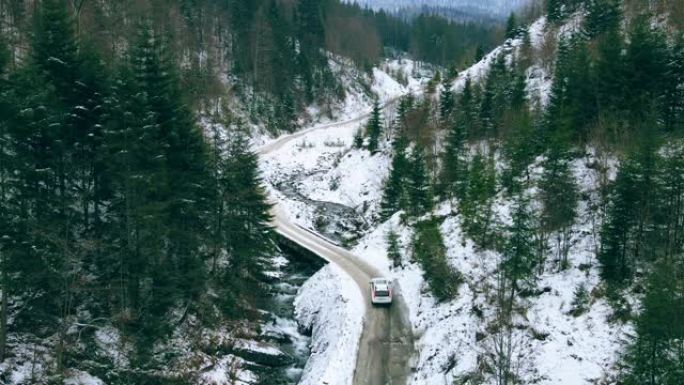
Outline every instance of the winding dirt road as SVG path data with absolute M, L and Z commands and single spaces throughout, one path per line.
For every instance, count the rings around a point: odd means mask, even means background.
M 369 284 L 370 279 L 381 275 L 375 268 L 348 251 L 298 226 L 290 221 L 276 201 L 273 209 L 274 225 L 279 234 L 307 249 L 329 262 L 337 265 L 347 273 L 358 284 L 366 304 L 364 326 L 364 331 L 361 337 L 354 376 L 354 385 L 405 385 L 410 371 L 409 360 L 413 352 L 413 338 L 406 305 L 397 284 L 394 290 L 394 304 L 390 307 L 379 308 L 371 306 Z M 365 114 L 353 119 L 320 126 L 282 137 L 258 150 L 258 154 L 265 155 L 278 150 L 288 143 L 313 131 L 330 129 L 360 122 L 368 118 L 369 114 Z M 391 99 L 383 108 L 393 103 L 398 99 Z

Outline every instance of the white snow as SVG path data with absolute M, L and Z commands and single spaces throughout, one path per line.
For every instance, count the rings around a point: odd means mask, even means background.
M 528 97 L 532 102 L 533 107 L 540 108 L 547 105 L 552 83 L 552 78 L 549 68 L 538 61 L 543 44 L 547 38 L 557 39 L 561 35 L 575 30 L 577 22 L 575 17 L 570 22 L 562 27 L 557 31 L 550 31 L 545 17 L 541 17 L 531 24 L 528 30 L 532 50 L 538 53 L 534 54 L 535 62 L 525 70 Z M 504 44 L 496 48 L 486 55 L 478 62 L 460 73 L 453 83 L 453 90 L 461 92 L 468 78 L 476 84 L 487 78 L 490 67 L 499 55 L 504 54 L 509 64 L 513 57 L 519 55 L 523 42 L 522 38 L 508 39 Z M 548 34 L 554 34 L 551 38 Z
M 419 266 L 410 261 L 411 228 L 400 225 L 399 214 L 370 231 L 352 251 L 398 282 L 408 306 L 416 340 L 415 370 L 410 381 L 411 385 L 439 385 L 475 371 L 492 344 L 492 338 L 485 325 L 494 316 L 488 293 L 496 284 L 494 274 L 501 256 L 491 251 L 478 251 L 471 240 L 462 234 L 459 217 L 451 215 L 449 204 L 442 204 L 435 211 L 436 215 L 447 216 L 441 228 L 446 243 L 449 264 L 464 275 L 465 282 L 460 288 L 458 298 L 440 304 L 429 294 Z M 522 368 L 525 378 L 540 384 L 582 385 L 590 384 L 606 375 L 616 361 L 622 339 L 632 326 L 610 323 L 607 319 L 611 309 L 599 295 L 592 295 L 591 309 L 576 318 L 568 313 L 574 290 L 583 282 L 590 292 L 596 293 L 600 285 L 596 263 L 587 268 L 579 266 L 591 262 L 595 253 L 596 231 L 591 222 L 586 202 L 581 202 L 579 217 L 583 219 L 574 227 L 569 269 L 559 274 L 550 260 L 545 273 L 539 277 L 537 288 L 547 288 L 540 296 L 520 300 L 527 309 L 525 317 L 517 316 L 514 322 L 522 328 L 515 332 L 515 340 L 524 352 Z M 386 153 L 373 156 L 362 150 L 349 149 L 355 125 L 334 128 L 334 132 L 316 131 L 304 135 L 298 143 L 286 146 L 264 160 L 264 171 L 274 179 L 279 179 L 278 170 L 286 174 L 302 173 L 308 175 L 299 181 L 299 191 L 313 199 L 332 201 L 355 207 L 367 202 L 371 207 L 379 202 L 390 159 Z M 327 271 L 311 278 L 310 285 L 300 293 L 299 305 L 308 310 L 301 322 L 306 326 L 313 314 L 321 318 L 333 311 L 337 320 L 347 320 L 339 311 L 345 307 L 327 306 L 330 288 L 320 286 L 335 281 Z M 306 378 L 330 372 L 332 363 L 350 368 L 352 360 L 339 362 L 329 357 L 331 341 L 342 339 L 358 341 L 358 335 L 346 334 L 338 336 L 343 327 L 327 327 L 321 335 L 314 331 L 313 344 L 328 347 L 322 357 L 321 353 L 314 353 L 305 371 Z M 576 178 L 584 193 L 593 197 L 600 179 L 596 171 L 586 165 L 598 161 L 590 150 L 588 157 L 573 163 Z M 404 268 L 392 269 L 386 255 L 385 237 L 391 228 L 399 234 L 404 257 Z M 280 197 L 293 218 L 304 226 L 312 227 L 307 205 Z M 502 222 L 509 222 L 510 203 L 499 197 L 495 208 Z M 342 141 L 346 147 L 328 147 L 323 143 L 327 141 Z M 534 178 L 538 178 L 542 170 L 538 163 L 530 167 Z M 351 345 L 345 343 L 343 348 L 347 355 Z M 357 291 L 355 286 L 345 290 Z M 480 317 L 474 309 L 483 312 Z M 337 365 L 334 370 L 343 370 Z M 609 177 L 615 173 L 609 170 Z
M 492 307 L 485 293 L 496 285 L 495 274 L 500 256 L 491 251 L 477 251 L 472 242 L 462 234 L 459 217 L 448 216 L 441 228 L 448 251 L 448 263 L 464 275 L 465 283 L 460 288 L 458 297 L 449 302 L 439 303 L 429 294 L 419 266 L 410 261 L 411 228 L 400 225 L 398 214 L 363 238 L 354 251 L 398 281 L 409 308 L 417 344 L 416 370 L 409 384 L 422 385 L 443 385 L 445 378 L 451 380 L 475 371 L 483 355 L 487 354 L 488 337 L 478 343 L 476 333 L 487 336 L 486 320 L 491 318 Z M 625 335 L 631 331 L 631 326 L 608 322 L 611 307 L 600 296 L 592 296 L 591 309 L 576 318 L 569 313 L 574 291 L 580 283 L 585 283 L 590 293 L 601 289 L 598 268 L 594 260 L 595 234 L 585 202 L 581 202 L 579 217 L 583 219 L 574 227 L 569 270 L 558 273 L 553 261 L 548 261 L 545 274 L 539 277 L 538 288 L 547 288 L 542 295 L 521 301 L 527 308 L 526 317 L 515 321 L 526 330 L 517 332 L 517 338 L 525 353 L 524 374 L 528 380 L 541 384 L 566 384 L 570 385 L 591 384 L 610 373 Z M 584 194 L 595 194 L 599 178 L 595 171 L 585 166 L 595 160 L 591 154 L 588 159 L 577 160 L 573 165 L 577 180 Z M 385 237 L 390 228 L 398 233 L 405 257 L 403 268 L 391 269 L 386 253 Z M 497 206 L 500 217 L 507 222 L 509 202 L 499 202 Z M 449 205 L 442 205 L 435 212 L 442 215 L 449 213 Z M 485 314 L 480 318 L 472 311 L 477 307 Z M 540 335 L 547 335 L 543 341 L 534 338 Z M 537 174 L 542 171 L 538 166 L 533 166 Z M 580 265 L 593 263 L 590 267 Z
M 71 371 L 67 375 L 64 381 L 64 385 L 104 385 L 105 383 L 101 380 L 85 372 L 75 370 Z
M 241 369 L 245 362 L 243 359 L 232 355 L 227 355 L 212 363 L 210 368 L 203 372 L 200 377 L 198 385 L 248 385 L 258 383 L 258 377 L 251 372 Z
M 312 331 L 311 355 L 305 367 L 299 385 L 352 385 L 358 347 L 363 325 L 365 306 L 361 292 L 355 282 L 345 273 L 335 265 L 329 264 L 311 277 L 299 291 L 295 304 L 295 312 L 297 320 L 302 327 Z

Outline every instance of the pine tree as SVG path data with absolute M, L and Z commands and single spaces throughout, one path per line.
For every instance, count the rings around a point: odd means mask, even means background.
M 408 212 L 413 216 L 419 216 L 430 212 L 433 206 L 433 198 L 423 150 L 419 147 L 415 147 L 409 160 L 409 168 L 407 176 L 407 194 L 409 202 Z
M 484 58 L 485 54 L 484 47 L 480 44 L 478 44 L 476 48 L 474 59 L 475 64 L 476 63 L 479 62 Z
M 587 13 L 584 22 L 584 29 L 587 35 L 592 38 L 596 37 L 607 31 L 617 31 L 620 27 L 621 16 L 620 3 L 618 0 L 590 0 L 586 2 Z
M 405 96 L 400 99 L 398 108 L 397 109 L 397 115 L 395 124 L 397 125 L 399 131 L 405 130 L 407 122 L 406 120 L 409 113 L 414 106 L 415 101 L 413 96 L 410 94 Z
M 482 135 L 486 136 L 491 135 L 497 135 L 503 125 L 503 121 L 505 114 L 509 109 L 510 103 L 512 79 L 512 74 L 507 65 L 504 55 L 499 55 L 495 61 L 491 64 L 489 73 L 484 88 L 482 100 L 479 113 L 480 123 L 483 130 Z
M 559 44 L 558 55 L 549 104 L 546 114 L 547 127 L 551 133 L 560 132 L 564 135 L 571 134 L 575 139 L 586 140 L 588 135 L 588 126 L 595 120 L 597 113 L 596 99 L 590 69 L 590 63 L 587 45 L 581 36 L 577 35 L 569 39 L 563 39 Z
M 458 288 L 463 279 L 459 273 L 453 270 L 448 264 L 446 258 L 446 249 L 439 226 L 439 222 L 434 218 L 419 222 L 416 227 L 416 231 L 413 242 L 413 253 L 414 259 L 418 261 L 424 271 L 424 275 L 432 293 L 438 300 L 443 301 L 453 298 L 457 294 Z
M 466 139 L 471 134 L 476 125 L 476 114 L 475 110 L 477 105 L 479 104 L 475 97 L 471 78 L 468 76 L 465 81 L 463 90 L 458 101 L 458 109 L 457 124 L 460 124 L 463 129 Z
M 297 63 L 300 74 L 305 84 L 308 103 L 313 101 L 314 91 L 320 94 L 324 94 L 329 90 L 335 87 L 336 83 L 328 65 L 328 61 L 326 56 L 323 51 L 325 44 L 324 14 L 323 3 L 319 0 L 304 0 L 297 2 L 295 16 L 296 16 L 297 36 L 299 40 L 299 46 L 297 58 Z
M 532 223 L 532 214 L 529 209 L 529 203 L 526 198 L 522 196 L 517 196 L 513 212 L 513 222 L 508 228 L 509 236 L 505 243 L 503 252 L 504 260 L 501 267 L 505 272 L 511 284 L 510 300 L 513 301 L 517 293 L 531 285 L 536 261 L 534 249 L 534 231 Z
M 450 120 L 451 115 L 455 106 L 455 102 L 453 93 L 452 88 L 451 90 L 452 85 L 449 79 L 446 77 L 442 83 L 442 89 L 440 97 L 440 117 L 443 123 L 448 124 Z
M 43 71 L 45 76 L 53 81 L 56 88 L 60 90 L 60 97 L 65 98 L 73 97 L 73 81 L 77 76 L 78 68 L 77 49 L 72 21 L 67 9 L 66 0 L 47 0 L 42 2 L 36 22 L 36 28 L 32 45 L 32 57 L 36 65 Z
M 377 98 L 374 102 L 372 111 L 371 116 L 367 124 L 366 130 L 369 138 L 368 146 L 368 150 L 373 154 L 377 153 L 379 149 L 379 141 L 382 134 L 382 122 L 381 109 Z
M 658 195 L 655 180 L 655 171 L 658 160 L 654 148 L 654 143 L 647 141 L 636 151 L 623 161 L 613 186 L 608 205 L 606 218 L 601 231 L 601 247 L 598 257 L 602 267 L 602 277 L 611 284 L 623 285 L 633 274 L 642 255 L 648 251 L 644 244 L 646 231 L 653 212 L 653 202 Z
M 353 139 L 353 142 L 354 148 L 359 149 L 363 148 L 364 144 L 364 138 L 363 131 L 360 129 L 355 132 Z
M 665 91 L 664 110 L 664 123 L 666 130 L 670 131 L 681 130 L 684 126 L 684 85 L 684 47 L 684 37 L 680 36 L 671 47 L 667 67 L 667 86 Z
M 244 294 L 256 295 L 260 289 L 259 282 L 263 281 L 263 271 L 265 267 L 266 258 L 273 252 L 274 246 L 270 224 L 271 220 L 269 204 L 259 176 L 258 159 L 257 155 L 249 151 L 248 140 L 246 136 L 238 130 L 228 143 L 224 159 L 219 166 L 220 177 L 219 184 L 220 197 L 223 205 L 222 212 L 225 218 L 222 228 L 224 243 L 224 247 L 230 258 L 230 268 L 221 274 L 221 278 L 227 282 L 237 279 L 248 287 Z
M 4 361 L 7 354 L 9 299 L 9 294 L 11 283 L 9 273 L 9 257 L 5 256 L 10 247 L 9 241 L 13 238 L 9 233 L 8 229 L 12 228 L 13 217 L 10 213 L 8 185 L 12 159 L 8 152 L 10 137 L 6 127 L 7 120 L 11 113 L 11 104 L 8 91 L 9 85 L 5 81 L 5 69 L 10 57 L 4 36 L 0 32 L 0 90 L 0 137 L 0 230 L 0 250 L 0 289 L 2 293 L 0 297 L 0 362 Z
M 663 102 L 663 90 L 666 89 L 667 55 L 666 39 L 662 31 L 652 26 L 649 18 L 645 16 L 640 16 L 633 23 L 625 56 L 626 77 L 627 83 L 625 89 L 625 109 L 630 115 L 634 121 L 642 121 L 655 112 L 660 110 Z
M 442 169 L 440 175 L 439 189 L 441 194 L 448 198 L 457 197 L 463 197 L 467 168 L 467 158 L 465 124 L 464 119 L 458 118 L 452 125 L 447 135 L 446 140 L 445 149 L 442 155 L 441 164 Z
M 595 64 L 596 89 L 597 101 L 599 108 L 603 114 L 614 114 L 623 106 L 622 99 L 624 94 L 623 87 L 625 87 L 625 68 L 623 62 L 623 40 L 618 28 L 605 31 L 604 35 L 599 38 L 598 45 L 598 57 Z
M 55 374 L 62 374 L 68 354 L 68 331 L 74 321 L 76 303 L 82 299 L 85 283 L 78 278 L 87 273 L 93 250 L 85 238 L 89 225 L 90 192 L 82 189 L 92 181 L 91 165 L 97 144 L 90 137 L 99 120 L 92 110 L 98 103 L 94 97 L 88 77 L 91 68 L 84 65 L 77 49 L 71 17 L 64 1 L 50 0 L 40 4 L 36 13 L 29 61 L 11 78 L 14 86 L 11 95 L 14 106 L 6 122 L 14 165 L 11 187 L 14 204 L 8 206 L 14 230 L 9 235 L 9 248 L 2 250 L 5 268 L 11 266 L 9 270 L 2 272 L 17 277 L 11 284 L 17 289 L 8 295 L 35 292 L 27 304 L 32 310 L 23 314 L 14 323 L 19 328 L 40 328 L 55 335 Z
M 389 177 L 384 187 L 383 196 L 381 203 L 381 218 L 386 219 L 398 211 L 404 209 L 409 209 L 406 206 L 407 196 L 407 181 L 410 165 L 409 161 L 406 156 L 406 151 L 408 144 L 405 137 L 400 136 L 393 142 L 393 157 Z
M 557 254 L 557 262 L 559 270 L 566 268 L 570 237 L 570 230 L 577 216 L 577 202 L 579 194 L 575 179 L 570 166 L 570 155 L 561 138 L 554 138 L 551 142 L 542 165 L 544 170 L 539 185 L 539 191 L 542 208 L 541 218 L 542 222 L 542 230 L 547 234 L 555 233 Z
M 561 0 L 546 0 L 546 7 L 547 7 L 546 11 L 549 20 L 553 22 L 557 22 L 563 19 L 564 17 L 562 10 L 563 5 Z
M 528 166 L 532 164 L 538 152 L 538 145 L 532 125 L 531 118 L 527 112 L 526 107 L 515 117 L 513 130 L 505 139 L 502 150 L 507 162 L 507 166 L 503 171 L 501 184 L 511 196 L 521 191 L 526 187 L 530 180 L 530 176 L 528 170 Z
M 513 12 L 511 12 L 508 19 L 507 20 L 505 37 L 508 39 L 512 39 L 516 37 L 519 33 L 519 29 L 517 21 L 516 14 Z
M 624 366 L 621 380 L 627 385 L 673 385 L 682 383 L 684 379 L 684 372 L 681 365 L 682 351 L 681 343 L 684 338 L 684 293 L 684 273 L 681 257 L 675 259 L 667 259 L 656 262 L 654 267 L 648 278 L 646 295 L 642 303 L 643 311 L 639 314 L 636 324 L 637 335 L 623 358 Z
M 387 254 L 391 261 L 394 268 L 402 266 L 402 258 L 400 248 L 400 240 L 398 235 L 392 228 L 387 234 L 386 238 L 387 246 Z
M 470 162 L 466 190 L 460 206 L 465 231 L 475 240 L 480 247 L 487 248 L 491 246 L 494 221 L 493 203 L 497 192 L 497 176 L 493 157 L 484 155 L 479 151 Z
M 668 143 L 662 159 L 658 166 L 658 171 L 656 176 L 659 196 L 656 202 L 653 215 L 656 229 L 661 234 L 653 238 L 658 247 L 658 257 L 674 258 L 684 250 L 684 148 L 681 143 Z

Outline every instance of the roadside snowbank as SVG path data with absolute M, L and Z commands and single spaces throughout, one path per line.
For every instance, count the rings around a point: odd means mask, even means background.
M 335 265 L 328 264 L 308 280 L 300 290 L 295 301 L 295 315 L 300 327 L 311 331 L 312 337 L 311 354 L 298 385 L 352 385 L 359 342 L 363 327 L 365 304 L 361 293 L 354 281 Z

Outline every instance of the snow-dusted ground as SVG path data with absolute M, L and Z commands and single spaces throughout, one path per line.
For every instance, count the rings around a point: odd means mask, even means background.
M 354 64 L 346 59 L 338 57 L 331 57 L 330 62 L 331 69 L 340 82 L 345 91 L 345 98 L 340 102 L 330 106 L 330 111 L 324 112 L 319 105 L 308 106 L 298 123 L 306 130 L 311 128 L 354 119 L 363 114 L 370 113 L 375 97 L 381 105 L 404 94 L 420 92 L 425 84 L 429 81 L 432 74 L 431 69 L 427 66 L 406 58 L 386 60 L 372 70 L 372 75 L 360 72 Z M 266 133 L 259 127 L 253 125 L 251 141 L 254 148 L 263 146 L 277 139 Z
M 411 228 L 402 226 L 397 215 L 368 233 L 352 251 L 398 281 L 406 300 L 417 341 L 416 371 L 409 383 L 417 385 L 442 385 L 446 380 L 474 372 L 483 356 L 488 353 L 486 321 L 493 317 L 487 291 L 496 285 L 494 272 L 501 257 L 492 251 L 477 251 L 472 241 L 462 234 L 459 217 L 450 215 L 451 208 L 444 203 L 435 211 L 436 215 L 447 216 L 441 227 L 448 250 L 448 260 L 451 266 L 462 273 L 465 278 L 457 299 L 440 304 L 429 294 L 419 266 L 410 261 Z M 526 352 L 525 377 L 540 384 L 589 384 L 611 372 L 623 339 L 631 326 L 611 323 L 607 320 L 612 310 L 600 294 L 600 281 L 595 260 L 596 231 L 589 215 L 588 202 L 581 202 L 579 216 L 582 220 L 574 226 L 568 269 L 559 273 L 551 257 L 544 273 L 540 276 L 537 285 L 543 293 L 538 296 L 521 300 L 527 315 L 515 321 L 521 330 L 516 336 Z M 369 181 L 382 180 L 386 174 L 387 156 L 370 157 L 365 151 L 345 150 L 347 162 L 335 162 L 335 166 L 309 180 L 306 187 L 311 194 L 323 199 L 339 199 L 341 190 L 345 197 L 339 201 L 349 205 L 366 201 L 375 206 L 381 197 L 381 183 L 369 182 L 361 189 L 359 179 L 369 174 L 364 168 L 372 170 Z M 575 175 L 584 195 L 595 197 L 600 175 L 587 165 L 596 160 L 580 159 L 573 164 Z M 399 233 L 404 256 L 404 268 L 392 270 L 386 254 L 386 235 L 392 229 Z M 582 282 L 591 294 L 591 306 L 587 312 L 576 317 L 569 314 L 574 292 Z M 497 209 L 503 222 L 508 222 L 509 203 L 499 197 Z M 339 186 L 334 191 L 326 189 L 329 178 L 334 178 Z M 532 166 L 532 176 L 538 178 L 542 170 L 539 166 Z M 315 165 L 326 164 L 327 157 L 323 155 Z M 290 205 L 293 215 L 301 213 L 295 205 Z M 475 308 L 482 310 L 484 315 L 480 317 L 473 312 Z
M 420 267 L 410 261 L 411 228 L 402 226 L 397 215 L 364 238 L 354 250 L 355 254 L 366 258 L 399 282 L 410 310 L 419 353 L 415 373 L 410 383 L 417 385 L 443 385 L 445 380 L 475 372 L 482 357 L 488 353 L 486 323 L 490 316 L 492 305 L 488 303 L 486 292 L 497 284 L 495 273 L 500 256 L 491 251 L 477 251 L 472 241 L 463 235 L 458 216 L 448 216 L 441 227 L 448 251 L 447 255 L 449 264 L 464 275 L 465 282 L 460 288 L 458 297 L 450 302 L 437 303 L 427 290 Z M 524 374 L 528 380 L 541 384 L 555 385 L 560 384 L 574 385 L 591 384 L 612 371 L 624 336 L 632 330 L 630 326 L 608 322 L 612 309 L 600 295 L 600 279 L 594 257 L 595 234 L 586 202 L 580 202 L 579 218 L 583 220 L 575 225 L 569 259 L 570 267 L 559 273 L 553 260 L 549 260 L 544 274 L 540 276 L 537 285 L 544 293 L 521 301 L 526 308 L 526 316 L 515 321 L 522 331 L 518 336 L 527 363 Z M 404 256 L 404 268 L 392 270 L 386 254 L 386 235 L 391 228 L 399 234 Z M 576 178 L 584 194 L 595 195 L 599 176 L 586 166 L 587 162 L 580 160 L 573 164 Z M 587 312 L 576 317 L 570 314 L 574 292 L 582 282 L 591 294 L 591 306 Z M 507 221 L 508 203 L 499 199 L 498 210 L 502 220 Z M 451 210 L 445 203 L 435 211 L 435 215 L 447 215 Z M 472 309 L 483 310 L 484 316 L 478 317 Z M 542 170 L 538 167 L 533 167 L 537 176 Z
M 366 202 L 371 205 L 377 202 L 363 198 L 378 195 L 388 171 L 389 157 L 383 153 L 372 157 L 366 152 L 350 151 L 354 134 L 365 126 L 366 120 L 356 120 L 357 117 L 369 113 L 372 107 L 372 100 L 362 93 L 355 93 L 348 91 L 345 103 L 338 118 L 344 124 L 332 124 L 326 120 L 314 125 L 307 134 L 298 139 L 288 143 L 274 152 L 262 156 L 261 169 L 264 180 L 271 186 L 290 181 L 294 176 L 301 177 L 299 184 L 300 190 L 311 199 L 337 203 L 356 208 L 362 206 Z M 371 88 L 382 104 L 408 93 L 420 93 L 423 85 L 429 80 L 430 72 L 418 67 L 416 63 L 407 59 L 387 61 L 380 67 L 384 69 L 374 68 Z M 274 196 L 291 215 L 294 222 L 305 227 L 312 228 L 313 216 L 313 208 L 302 203 L 286 199 L 276 191 L 272 190 Z M 390 73 L 407 79 L 406 86 L 399 83 Z M 269 143 L 277 139 L 261 139 L 255 143 Z M 337 180 L 344 180 L 345 184 L 338 184 Z M 385 112 L 391 114 L 392 108 Z
M 555 41 L 559 36 L 575 28 L 575 20 L 557 31 L 549 29 L 545 16 L 541 17 L 528 28 L 532 55 L 536 59 L 526 71 L 528 97 L 532 102 L 533 106 L 540 108 L 547 105 L 552 83 L 552 77 L 549 72 L 548 63 L 543 63 L 538 59 L 544 55 L 541 51 L 545 49 L 548 39 Z M 508 39 L 504 44 L 496 48 L 486 55 L 481 60 L 459 74 L 458 78 L 454 79 L 453 88 L 456 92 L 462 90 L 468 78 L 475 82 L 480 82 L 487 77 L 491 65 L 502 53 L 509 64 L 513 58 L 519 59 L 523 42 L 522 38 Z
M 351 385 L 356 362 L 359 341 L 362 331 L 365 305 L 357 284 L 344 272 L 332 263 L 317 272 L 300 290 L 295 303 L 295 314 L 300 326 L 311 331 L 312 336 L 311 354 L 298 385 Z

